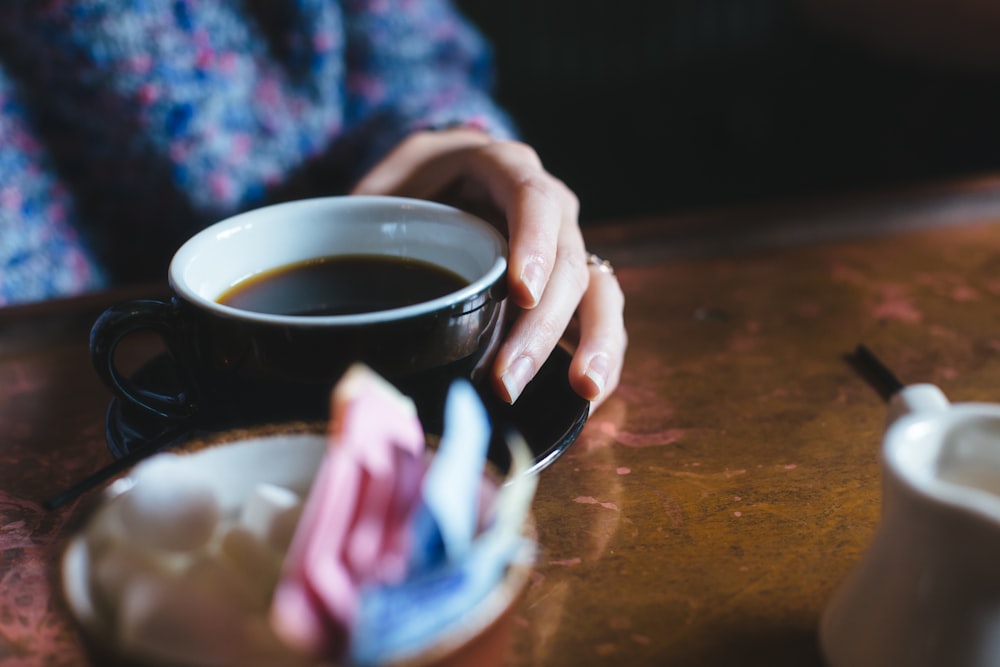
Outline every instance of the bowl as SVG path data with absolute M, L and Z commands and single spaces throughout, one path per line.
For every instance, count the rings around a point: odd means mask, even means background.
M 244 560 L 228 574 L 210 557 L 208 566 L 189 554 L 194 543 L 203 551 L 229 551 L 246 528 L 275 550 L 286 547 L 297 516 L 294 498 L 304 500 L 327 447 L 326 436 L 309 426 L 288 432 L 246 431 L 216 435 L 211 442 L 192 442 L 183 451 L 150 458 L 108 486 L 65 547 L 61 561 L 62 592 L 95 664 L 187 667 L 239 665 L 245 667 L 288 665 L 311 667 L 321 664 L 290 651 L 271 632 L 256 588 L 248 591 L 231 583 L 230 573 L 252 571 L 267 595 L 268 577 L 276 577 L 271 560 L 257 570 L 243 570 Z M 430 645 L 417 652 L 394 656 L 393 667 L 485 666 L 502 664 L 509 643 L 512 615 L 533 569 L 530 557 L 513 562 L 501 580 L 473 610 L 448 628 Z M 144 514 L 143 526 L 131 526 L 130 506 L 144 497 L 158 507 L 167 507 L 171 497 L 178 503 L 161 517 Z M 189 574 L 196 565 L 206 572 L 158 589 L 154 580 L 164 569 L 183 567 Z M 165 560 L 156 562 L 151 576 L 148 563 L 138 561 L 128 549 L 149 547 L 151 543 Z M 285 498 L 264 504 L 266 509 L 255 513 L 247 508 L 260 506 L 259 497 L 268 493 Z M 194 636 L 182 636 L 190 629 L 170 626 L 177 617 L 194 626 Z M 128 548 L 113 548 L 127 527 L 131 538 Z M 534 528 L 529 515 L 524 534 L 533 544 Z M 210 486 L 215 500 L 208 501 L 197 491 Z M 206 536 L 206 515 L 215 522 L 210 536 Z M 257 567 L 256 556 L 240 556 Z M 160 603 L 159 616 L 150 609 Z M 234 610 L 244 616 L 226 616 Z

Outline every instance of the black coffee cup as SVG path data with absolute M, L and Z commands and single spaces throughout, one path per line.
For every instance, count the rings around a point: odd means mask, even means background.
M 300 200 L 260 208 L 220 221 L 192 237 L 175 253 L 167 273 L 172 294 L 170 300 L 136 300 L 112 306 L 97 319 L 91 333 L 91 355 L 98 374 L 119 400 L 145 413 L 172 420 L 189 419 L 207 411 L 251 414 L 274 405 L 301 402 L 306 413 L 318 415 L 337 379 L 354 361 L 366 364 L 411 395 L 441 394 L 455 377 L 464 377 L 481 386 L 503 330 L 507 242 L 493 226 L 458 209 L 427 201 L 393 197 L 347 196 Z M 443 273 L 458 281 L 443 293 L 409 294 L 410 303 L 365 306 L 364 299 L 345 310 L 319 310 L 319 314 L 261 312 L 229 303 L 254 284 L 264 284 L 305 265 L 342 262 L 338 279 L 312 280 L 318 286 L 340 281 L 341 293 L 364 292 L 382 272 L 352 276 L 350 263 L 357 260 L 405 264 Z M 177 382 L 176 392 L 144 385 L 140 377 L 123 375 L 115 364 L 115 350 L 126 337 L 141 330 L 151 330 L 163 338 Z M 277 311 L 303 292 L 300 287 L 278 287 L 279 298 L 263 309 Z M 405 275 L 389 281 L 391 296 L 420 282 Z

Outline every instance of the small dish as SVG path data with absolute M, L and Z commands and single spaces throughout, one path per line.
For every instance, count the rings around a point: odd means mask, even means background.
M 206 613 L 206 607 L 192 608 L 185 613 L 158 617 L 153 634 L 139 632 L 154 643 L 127 641 L 135 636 L 136 614 L 123 614 L 110 600 L 125 599 L 126 586 L 148 587 L 149 572 L 133 567 L 103 571 L 114 573 L 115 591 L 102 587 L 100 563 L 107 563 L 108 544 L 124 545 L 127 550 L 136 548 L 127 533 L 114 538 L 122 528 L 124 504 L 131 490 L 150 480 L 148 475 L 123 477 L 105 490 L 96 508 L 83 519 L 82 529 L 71 537 L 62 554 L 61 571 L 62 592 L 69 611 L 82 630 L 87 650 L 96 664 L 163 666 L 239 665 L 243 667 L 269 667 L 275 664 L 317 667 L 312 660 L 288 651 L 270 632 L 260 611 L 244 610 L 233 616 Z M 217 443 L 208 442 L 190 452 L 185 448 L 170 468 L 169 480 L 198 478 L 210 485 L 218 502 L 220 527 L 240 512 L 245 502 L 262 485 L 287 488 L 304 495 L 320 464 L 326 447 L 326 437 L 317 434 L 295 433 L 252 437 Z M 528 559 L 514 561 L 498 584 L 459 621 L 449 626 L 431 646 L 391 662 L 398 667 L 426 667 L 499 665 L 508 646 L 513 617 L 512 612 L 530 578 L 533 562 Z M 163 618 L 175 619 L 195 633 L 193 637 L 178 629 L 164 631 Z M 198 592 L 189 580 L 161 588 Z M 534 525 L 529 515 L 524 534 L 533 540 Z M 188 638 L 184 641 L 171 641 L 177 632 Z M 189 598 L 172 595 L 169 599 L 175 603 Z M 128 624 L 132 632 L 123 631 L 122 622 Z M 138 609 L 148 612 L 151 607 L 147 603 Z M 171 525 L 192 525 L 178 520 Z

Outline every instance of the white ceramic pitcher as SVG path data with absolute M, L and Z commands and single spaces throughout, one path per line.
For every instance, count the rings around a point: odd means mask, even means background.
M 821 651 L 830 667 L 983 667 L 1000 665 L 1000 403 L 951 403 L 935 385 L 917 384 L 905 387 L 890 400 L 882 451 L 883 481 L 882 515 L 872 542 L 860 561 L 835 592 L 821 618 L 819 630 Z

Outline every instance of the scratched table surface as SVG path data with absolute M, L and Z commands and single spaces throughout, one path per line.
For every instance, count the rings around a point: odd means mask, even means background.
M 613 261 L 626 297 L 630 347 L 620 389 L 590 419 L 576 443 L 542 474 L 535 504 L 540 550 L 536 571 L 515 616 L 516 629 L 509 662 L 516 666 L 625 665 L 823 665 L 817 641 L 817 622 L 831 593 L 864 551 L 878 523 L 881 499 L 879 454 L 884 401 L 848 362 L 855 345 L 865 343 L 906 382 L 936 382 L 952 400 L 1000 401 L 1000 178 L 984 177 L 867 196 L 597 224 L 586 229 L 590 248 Z M 109 396 L 89 367 L 88 328 L 104 306 L 135 294 L 125 291 L 0 311 L 0 665 L 87 665 L 78 633 L 65 612 L 53 567 L 83 500 L 50 512 L 42 502 L 110 459 L 103 432 Z M 133 350 L 137 364 L 148 351 Z

